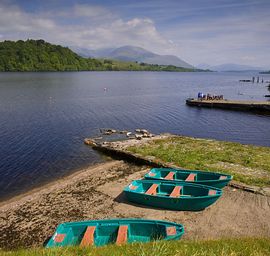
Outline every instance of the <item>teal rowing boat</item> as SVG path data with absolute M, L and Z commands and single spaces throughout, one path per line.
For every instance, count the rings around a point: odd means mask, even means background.
M 147 242 L 155 240 L 175 240 L 180 238 L 184 233 L 184 227 L 180 224 L 172 222 L 154 220 L 134 219 L 109 219 L 105 220 L 97 220 L 77 222 L 69 222 L 60 224 L 57 228 L 54 234 L 47 243 L 46 248 L 66 246 L 74 246 L 78 245 L 83 246 L 102 246 L 114 243 L 120 245 L 125 243 L 140 242 Z
M 126 196 L 129 201 L 145 205 L 161 208 L 176 210 L 197 211 L 202 210 L 214 203 L 222 194 L 222 190 L 220 189 L 203 185 L 183 182 L 166 182 L 158 180 L 134 180 L 131 184 L 124 188 L 124 192 Z
M 222 188 L 226 186 L 232 179 L 232 177 L 233 176 L 224 174 L 211 172 L 206 172 L 194 170 L 181 170 L 169 168 L 154 168 L 150 170 L 150 172 L 145 175 L 145 179 L 155 179 L 162 180 L 186 182 L 190 182 L 205 185 L 214 187 L 218 188 Z

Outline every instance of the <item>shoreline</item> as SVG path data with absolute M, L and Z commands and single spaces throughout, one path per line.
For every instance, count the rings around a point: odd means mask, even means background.
M 42 247 L 43 243 L 53 234 L 59 223 L 88 220 L 118 218 L 137 218 L 165 220 L 183 224 L 185 228 L 184 240 L 204 240 L 224 238 L 259 237 L 270 237 L 270 197 L 252 193 L 228 186 L 224 188 L 222 197 L 214 204 L 202 211 L 194 212 L 190 211 L 176 211 L 143 206 L 138 204 L 130 203 L 123 194 L 123 189 L 133 180 L 142 179 L 151 167 L 147 164 L 136 164 L 123 161 L 123 157 L 118 160 L 113 160 L 88 166 L 62 178 L 53 181 L 47 184 L 0 203 L 0 249 L 8 250 L 19 248 Z M 131 140 L 125 141 L 126 146 L 137 144 L 141 145 L 146 142 L 152 139 Z M 166 138 L 168 134 L 155 136 L 152 140 Z M 124 150 L 123 145 L 116 142 L 116 146 Z
M 48 190 L 47 189 L 51 190 L 56 187 L 59 188 L 59 183 L 63 185 L 67 182 L 71 182 L 77 177 L 75 176 L 80 176 L 85 172 L 86 172 L 90 169 L 96 168 L 100 166 L 102 166 L 108 162 L 110 162 L 114 160 L 110 160 L 105 162 L 99 163 L 90 164 L 80 168 L 77 168 L 73 170 L 68 174 L 64 176 L 57 178 L 39 185 L 36 187 L 21 193 L 17 195 L 12 196 L 9 198 L 0 201 L 0 211 L 1 213 L 1 208 L 6 206 L 6 205 L 18 203 L 23 200 L 24 202 L 28 200 L 32 200 L 33 198 L 37 196 L 44 191 Z

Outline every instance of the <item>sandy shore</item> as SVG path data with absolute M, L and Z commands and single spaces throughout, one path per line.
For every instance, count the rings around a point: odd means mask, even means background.
M 111 161 L 103 164 L 95 165 L 75 173 L 67 177 L 47 185 L 24 195 L 2 203 L 0 209 L 0 248 L 10 249 L 18 247 L 41 246 L 46 239 L 52 234 L 59 223 L 67 221 L 78 221 L 90 219 L 116 218 L 129 217 L 168 220 L 184 224 L 186 232 L 182 239 L 215 239 L 221 237 L 270 236 L 270 197 L 255 194 L 227 187 L 222 198 L 213 205 L 202 212 L 181 212 L 157 209 L 144 207 L 127 202 L 122 193 L 123 188 L 134 179 L 143 177 L 147 170 L 147 166 L 136 166 L 120 161 Z

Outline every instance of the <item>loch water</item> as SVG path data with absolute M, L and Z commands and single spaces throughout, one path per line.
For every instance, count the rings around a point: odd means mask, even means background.
M 207 138 L 266 146 L 270 146 L 270 116 L 259 114 L 226 110 L 207 109 L 185 106 L 185 100 L 189 97 L 196 97 L 198 92 L 217 94 L 223 94 L 225 98 L 245 100 L 265 100 L 264 95 L 270 93 L 267 88 L 268 83 L 240 83 L 239 79 L 250 79 L 258 73 L 228 72 L 219 73 L 213 72 L 199 73 L 155 72 L 53 72 L 33 73 L 0 73 L 0 199 L 2 200 L 71 173 L 75 170 L 94 163 L 104 161 L 103 156 L 83 144 L 84 137 L 99 136 L 99 128 L 106 128 L 123 129 L 132 131 L 136 128 L 145 128 L 154 133 L 168 132 L 181 135 Z M 270 75 L 259 75 L 266 81 L 270 81 Z

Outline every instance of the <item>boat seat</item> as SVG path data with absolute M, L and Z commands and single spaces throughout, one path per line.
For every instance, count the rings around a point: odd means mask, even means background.
M 176 227 L 174 226 L 170 226 L 172 227 L 167 227 L 166 230 L 167 236 L 177 235 L 176 234 Z
M 131 185 L 128 187 L 132 190 L 135 190 L 139 187 L 137 186 Z
M 219 180 L 222 180 L 227 179 L 227 176 L 223 176 L 223 175 L 219 177 Z
M 80 246 L 85 246 L 94 245 L 94 235 L 96 227 L 97 226 L 88 226 L 85 232 L 82 240 L 81 241 Z
M 53 241 L 54 239 L 54 242 L 59 243 L 63 242 L 64 238 L 65 238 L 66 234 L 58 234 L 54 237 Z
M 169 180 L 173 180 L 174 178 L 174 174 L 176 173 L 172 172 L 170 172 L 163 178 Z
M 170 197 L 180 197 L 180 193 L 182 188 L 182 186 L 175 186 L 173 190 L 170 195 Z
M 159 185 L 160 184 L 152 184 L 152 185 L 145 193 L 145 194 L 150 195 L 156 195 L 157 193 L 157 189 Z
M 127 225 L 120 225 L 118 230 L 117 241 L 116 239 L 116 244 L 119 245 L 126 243 L 127 239 L 128 227 Z
M 195 181 L 196 174 L 194 173 L 190 173 L 186 179 L 185 181 Z
M 209 190 L 208 195 L 216 195 L 217 191 L 215 190 Z

